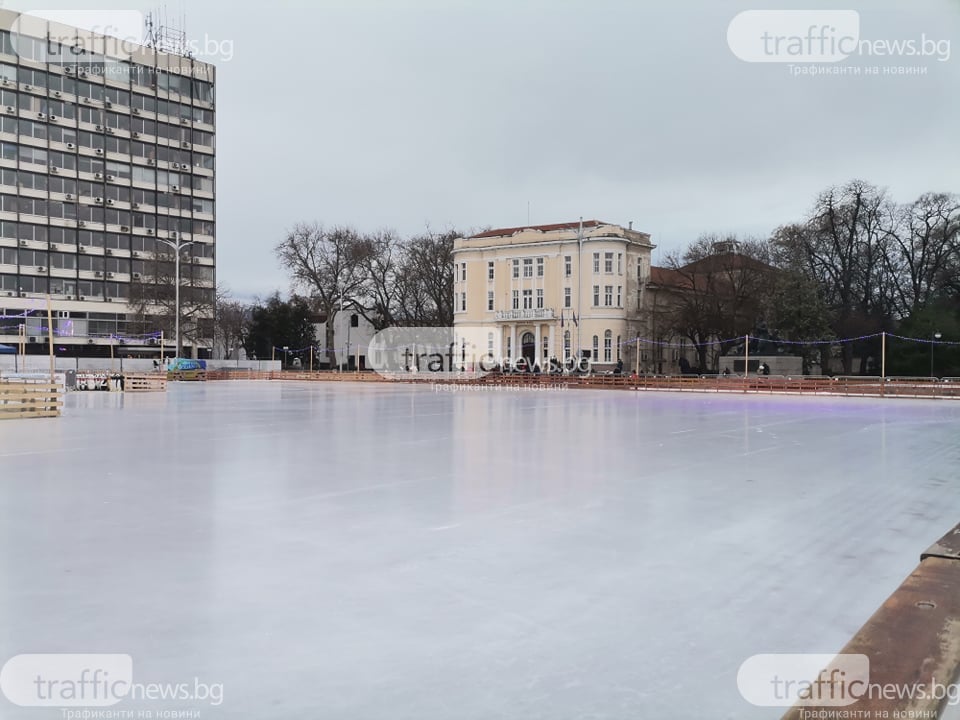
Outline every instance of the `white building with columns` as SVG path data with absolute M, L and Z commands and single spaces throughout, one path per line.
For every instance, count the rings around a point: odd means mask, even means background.
M 620 359 L 628 369 L 635 363 L 635 343 L 631 342 L 640 332 L 645 287 L 649 277 L 652 245 L 649 234 L 610 223 L 593 220 L 568 223 L 495 229 L 454 241 L 454 328 L 486 343 L 490 354 L 509 362 L 522 357 L 532 364 L 555 359 L 588 358 L 598 369 L 613 368 Z

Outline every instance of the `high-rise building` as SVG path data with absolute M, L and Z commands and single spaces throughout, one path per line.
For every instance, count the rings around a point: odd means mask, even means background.
M 29 351 L 46 352 L 47 295 L 52 299 L 55 344 L 72 354 L 103 354 L 109 344 L 163 330 L 172 342 L 175 251 L 180 255 L 182 338 L 187 353 L 210 347 L 215 290 L 215 67 L 189 56 L 169 53 L 46 21 L 24 22 L 17 13 L 0 9 L 0 343 L 13 344 L 25 335 Z

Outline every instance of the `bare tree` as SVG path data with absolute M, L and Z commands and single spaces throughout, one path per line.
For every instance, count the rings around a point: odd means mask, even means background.
M 454 311 L 453 282 L 453 248 L 455 239 L 462 236 L 458 231 L 452 229 L 441 233 L 435 233 L 428 228 L 426 232 L 412 238 L 406 243 L 404 255 L 398 274 L 398 296 L 401 300 L 401 322 L 408 325 L 439 326 L 452 326 Z
M 166 252 L 161 250 L 152 254 L 145 261 L 145 271 L 131 282 L 128 304 L 143 332 L 161 330 L 167 338 L 173 338 L 176 325 L 176 289 L 175 258 L 172 250 Z M 194 347 L 212 345 L 214 333 L 214 311 L 217 293 L 211 284 L 213 278 L 212 269 L 207 266 L 193 263 L 193 255 L 180 258 L 180 344 L 186 341 Z
M 342 307 L 359 310 L 365 307 L 363 301 L 367 287 L 363 264 L 370 251 L 370 242 L 351 227 L 337 226 L 328 229 L 317 223 L 301 223 L 292 228 L 274 250 L 282 266 L 290 273 L 294 289 L 300 289 L 310 298 L 316 309 L 326 319 L 325 349 L 330 367 L 337 365 L 333 322 Z
M 723 237 L 709 234 L 700 237 L 681 254 L 669 254 L 665 264 L 673 272 L 677 282 L 670 322 L 677 334 L 690 339 L 696 348 L 700 369 L 716 368 L 719 355 L 725 348 L 717 344 L 717 340 L 733 340 L 753 331 L 762 319 L 772 298 L 775 272 L 769 264 L 769 250 L 766 241 L 750 239 L 742 241 L 734 237 Z
M 231 299 L 229 292 L 222 288 L 218 288 L 217 299 L 217 309 L 215 322 L 216 344 L 222 349 L 225 358 L 230 358 L 241 348 L 245 345 L 248 328 L 251 317 L 251 307 L 243 302 Z

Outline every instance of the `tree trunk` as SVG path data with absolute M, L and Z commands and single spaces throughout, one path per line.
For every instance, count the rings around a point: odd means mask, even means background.
M 334 328 L 334 315 L 327 313 L 327 321 L 325 325 L 325 345 L 330 371 L 336 367 L 335 335 Z

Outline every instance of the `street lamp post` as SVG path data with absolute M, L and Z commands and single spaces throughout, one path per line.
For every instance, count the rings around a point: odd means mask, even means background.
M 175 253 L 175 341 L 176 357 L 180 358 L 181 352 L 180 323 L 180 252 L 182 248 L 198 242 L 194 240 L 188 241 L 182 241 L 178 236 L 175 241 L 162 238 L 156 238 L 156 240 L 165 244 L 172 248 Z
M 938 331 L 933 333 L 933 338 L 930 344 L 930 378 L 934 377 L 934 344 L 942 338 L 942 334 Z
M 289 362 L 288 358 L 289 346 L 283 346 L 284 356 L 284 369 L 289 369 Z

